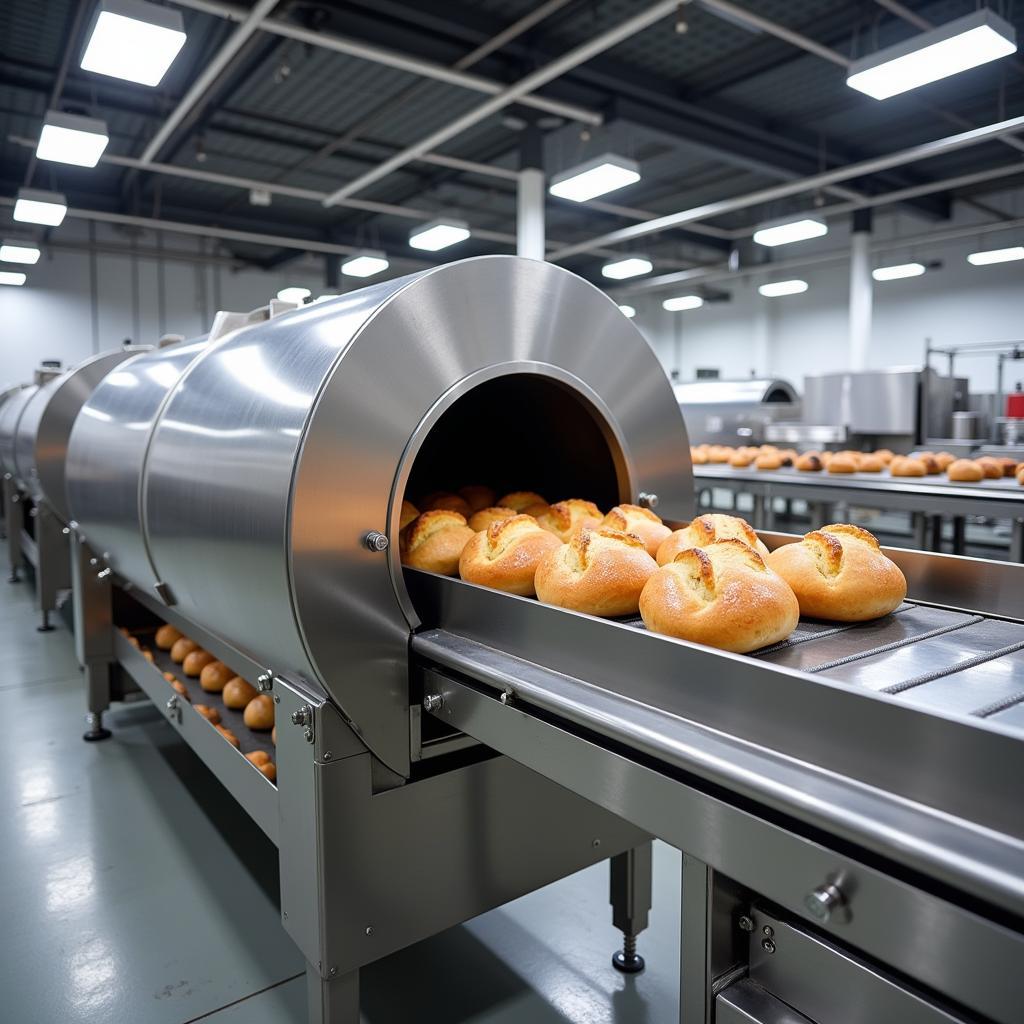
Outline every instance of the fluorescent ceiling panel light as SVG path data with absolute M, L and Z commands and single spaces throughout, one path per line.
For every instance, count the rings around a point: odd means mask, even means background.
M 389 262 L 383 252 L 366 250 L 353 256 L 340 265 L 341 273 L 350 276 L 360 278 L 368 278 L 389 268 Z
M 584 202 L 634 183 L 640 180 L 639 166 L 636 162 L 613 154 L 608 153 L 571 168 L 554 176 L 549 187 L 550 194 L 577 202 Z
M 412 248 L 428 251 L 438 251 L 465 240 L 470 237 L 471 233 L 467 224 L 459 220 L 439 219 L 415 229 L 410 234 L 409 243 Z
M 646 258 L 630 257 L 606 264 L 602 268 L 603 277 L 619 280 L 630 278 L 650 273 L 653 268 L 652 262 Z
M 791 280 L 768 283 L 760 286 L 758 290 L 761 295 L 768 297 L 776 297 L 802 293 L 808 290 L 808 285 L 806 281 L 795 279 Z
M 876 268 L 871 272 L 875 281 L 887 281 L 920 276 L 925 273 L 926 268 L 922 263 L 913 262 L 904 264 Z
M 13 214 L 14 221 L 50 226 L 60 226 L 67 212 L 67 204 L 64 195 L 54 192 L 23 188 L 18 192 Z
M 1024 259 L 1024 246 L 1017 246 L 1007 248 L 975 252 L 967 256 L 968 262 L 976 266 L 987 265 Z
M 311 290 L 307 288 L 298 286 L 292 286 L 281 289 L 277 294 L 277 298 L 282 301 L 301 304 L 307 298 L 311 295 Z
M 106 124 L 102 120 L 50 110 L 46 115 L 36 150 L 37 159 L 88 167 L 95 167 L 109 140 Z
M 690 310 L 700 308 L 704 303 L 704 299 L 698 295 L 681 295 L 664 300 L 662 305 L 665 310 L 672 312 Z
M 140 0 L 101 0 L 93 26 L 80 66 L 85 70 L 148 86 L 157 86 L 187 39 L 181 14 L 177 11 Z
M 26 280 L 26 274 L 21 272 L 0 271 L 0 285 L 19 286 L 24 285 Z
M 41 254 L 40 249 L 33 243 L 23 240 L 4 240 L 0 247 L 0 261 L 10 263 L 33 265 L 38 262 Z
M 814 219 L 802 219 L 797 221 L 763 227 L 754 232 L 753 238 L 756 243 L 767 246 L 776 246 L 791 243 L 825 235 L 828 231 L 827 224 Z
M 985 8 L 915 36 L 904 42 L 877 52 L 853 63 L 850 68 L 847 85 L 879 100 L 890 97 L 1014 53 L 1017 48 L 1014 27 Z
M 633 306 L 626 304 L 619 304 L 618 307 L 625 317 L 631 319 L 636 316 L 636 310 Z

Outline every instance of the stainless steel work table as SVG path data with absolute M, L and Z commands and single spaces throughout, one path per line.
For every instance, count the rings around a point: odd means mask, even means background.
M 861 473 L 837 474 L 807 472 L 789 468 L 772 471 L 716 465 L 694 465 L 695 485 L 699 491 L 717 488 L 750 495 L 754 501 L 754 526 L 760 529 L 773 529 L 772 498 L 799 499 L 812 504 L 828 505 L 842 503 L 912 513 L 917 547 L 926 548 L 928 541 L 927 521 L 930 516 L 937 528 L 943 516 L 952 517 L 955 553 L 963 552 L 963 520 L 969 514 L 1009 520 L 1011 524 L 1010 560 L 1024 562 L 1024 489 L 1013 477 L 970 484 L 951 482 L 944 475 L 919 478 L 894 478 L 886 474 Z M 937 539 L 937 529 L 933 528 L 932 537 Z

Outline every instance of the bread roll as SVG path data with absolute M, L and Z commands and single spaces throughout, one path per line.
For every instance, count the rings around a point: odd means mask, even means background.
M 963 482 L 980 482 L 984 477 L 984 470 L 972 460 L 966 459 L 957 459 L 948 466 L 946 472 L 950 481 Z
M 493 523 L 508 519 L 518 514 L 513 508 L 493 506 L 479 510 L 468 521 L 469 527 L 477 533 L 487 529 Z
M 421 504 L 422 512 L 444 510 L 458 513 L 467 519 L 473 513 L 467 501 L 459 495 L 447 492 L 442 492 L 428 496 Z
M 1011 458 L 1003 457 L 997 459 L 1002 468 L 1004 477 L 1014 477 L 1016 473 L 1018 465 L 1017 461 Z
M 1024 462 L 1018 465 L 1015 476 L 1017 481 L 1020 485 L 1024 486 Z
M 824 467 L 824 463 L 818 454 L 812 453 L 805 453 L 797 458 L 794 463 L 797 470 L 801 471 L 816 472 L 821 471 Z
M 648 630 L 737 653 L 746 653 L 784 640 L 797 627 L 800 611 L 796 597 L 787 583 L 767 567 L 759 554 L 742 541 L 732 539 L 715 542 L 704 548 L 691 548 L 678 554 L 673 561 L 659 569 L 647 582 L 640 597 L 640 611 Z
M 199 649 L 199 644 L 186 637 L 180 637 L 172 646 L 170 650 L 170 656 L 172 661 L 176 663 L 181 664 L 189 653 Z
M 176 681 L 176 677 L 173 673 L 169 672 L 164 672 L 163 675 L 164 678 L 167 682 L 172 683 Z
M 178 695 L 184 697 L 187 701 L 191 701 L 191 697 L 187 687 L 179 680 L 173 678 L 170 684 Z
M 141 651 L 143 657 L 147 662 L 153 663 L 155 659 L 153 654 L 151 650 L 144 648 Z
M 957 457 L 946 451 L 937 453 L 934 457 L 939 467 L 941 472 L 945 472 L 952 463 L 956 460 Z
M 239 741 L 236 735 L 233 731 L 221 724 L 216 724 L 215 727 L 219 733 L 223 736 L 226 741 L 236 748 L 240 746 Z
M 400 513 L 400 529 L 404 529 L 407 525 L 419 516 L 420 512 L 410 501 L 403 500 Z
M 890 464 L 890 472 L 893 477 L 923 477 L 927 474 L 927 470 L 923 462 L 917 459 L 901 456 L 895 456 Z
M 643 543 L 648 553 L 653 557 L 662 543 L 671 535 L 671 531 L 656 514 L 644 507 L 629 504 L 615 506 L 601 521 L 602 526 L 638 537 Z
M 159 650 L 170 651 L 177 640 L 181 639 L 183 635 L 177 628 L 169 624 L 164 624 L 157 629 L 155 636 L 155 645 Z
M 784 462 L 782 455 L 777 452 L 763 452 L 757 456 L 754 463 L 756 470 L 775 470 L 779 469 L 783 466 Z
M 544 555 L 562 546 L 556 535 L 542 528 L 532 516 L 519 515 L 492 524 L 483 532 L 476 533 L 463 550 L 459 562 L 459 574 L 463 580 L 521 596 L 535 596 L 534 579 L 538 564 Z
M 594 503 L 581 499 L 569 499 L 552 505 L 543 513 L 537 517 L 538 524 L 544 529 L 552 533 L 563 543 L 567 543 L 573 535 L 583 526 L 596 527 L 601 521 L 603 515 Z
M 926 475 L 936 475 L 942 472 L 940 465 L 934 454 L 930 453 L 922 453 L 916 458 L 925 465 Z
M 907 586 L 903 572 L 881 550 L 875 537 L 867 531 L 850 524 L 833 524 L 807 534 L 800 542 L 784 545 L 771 553 L 766 561 L 792 588 L 798 599 L 801 614 L 812 617 L 847 622 L 865 621 L 886 615 L 898 607 L 906 596 Z
M 187 654 L 182 664 L 185 675 L 192 677 L 199 677 L 203 668 L 216 660 L 214 656 L 205 650 L 197 649 Z
M 794 449 L 783 449 L 778 453 L 782 461 L 783 466 L 793 466 L 800 454 Z
M 276 747 L 276 723 L 271 732 L 271 740 L 272 744 Z
M 763 555 L 767 555 L 768 549 L 759 539 L 750 525 L 742 518 L 716 513 L 708 513 L 694 519 L 688 526 L 674 532 L 659 546 L 656 556 L 659 565 L 669 564 L 681 551 L 694 547 L 705 547 L 717 541 L 727 539 L 738 539 Z
M 691 457 L 691 463 L 694 465 L 703 465 L 708 463 L 708 457 L 705 451 L 697 449 L 691 447 L 690 451 Z
M 859 472 L 879 473 L 885 468 L 885 464 L 881 458 L 873 454 L 866 454 L 861 457 L 858 468 Z
M 657 564 L 637 538 L 605 527 L 585 528 L 576 533 L 569 543 L 560 546 L 545 556 L 538 566 L 535 582 L 538 599 L 545 603 L 605 617 L 634 615 L 638 612 L 640 594 L 646 581 L 657 569 Z
M 220 661 L 212 661 L 202 668 L 199 675 L 200 685 L 204 691 L 217 693 L 223 691 L 226 683 L 234 677 L 235 673 Z
M 708 462 L 712 464 L 724 464 L 729 462 L 734 452 L 733 447 L 717 445 L 711 447 L 708 452 Z
M 475 513 L 485 508 L 493 506 L 497 495 L 493 489 L 483 485 L 467 485 L 460 488 L 458 494 L 470 507 L 471 513 Z
M 245 725 L 251 729 L 258 730 L 270 730 L 274 725 L 274 705 L 272 697 L 268 694 L 259 694 L 246 705 L 243 716 Z
M 196 711 L 213 724 L 216 725 L 220 723 L 220 716 L 218 710 L 204 704 L 194 704 L 193 706 Z
M 734 468 L 747 468 L 754 462 L 755 455 L 747 451 L 736 451 L 729 457 L 729 465 Z
M 873 454 L 882 460 L 884 464 L 888 465 L 894 457 L 894 453 L 888 448 L 883 448 L 875 451 Z
M 234 676 L 223 686 L 222 699 L 227 708 L 237 710 L 243 710 L 247 705 L 257 694 L 257 689 L 239 676 Z
M 858 460 L 849 454 L 841 453 L 837 453 L 834 457 L 829 460 L 827 467 L 828 472 L 832 474 L 851 474 L 858 471 Z
M 1003 476 L 1003 468 L 1000 462 L 997 458 L 990 456 L 983 456 L 975 460 L 982 469 L 986 479 L 1001 479 Z
M 276 766 L 273 761 L 269 761 L 257 766 L 259 771 L 272 782 L 276 782 L 276 774 L 277 776 Z
M 259 766 L 267 763 L 271 760 L 269 754 L 262 750 L 256 750 L 249 753 L 245 754 L 245 758 L 253 764 Z
M 423 513 L 400 534 L 400 556 L 402 564 L 415 568 L 451 576 L 457 575 L 459 558 L 464 547 L 475 534 L 469 527 L 461 514 L 443 509 Z

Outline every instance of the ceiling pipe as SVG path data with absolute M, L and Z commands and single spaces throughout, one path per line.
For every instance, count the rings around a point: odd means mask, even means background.
M 678 0 L 663 0 L 597 36 L 503 90 L 487 101 L 383 162 L 376 168 L 362 175 L 328 196 L 324 203 L 328 207 L 351 196 L 402 167 L 424 153 L 431 151 L 483 120 L 579 65 L 616 45 L 676 11 L 678 7 Z
M 1019 131 L 1024 130 L 1024 116 L 1019 116 L 895 152 L 746 194 L 706 204 L 600 235 L 558 250 L 549 255 L 549 260 L 557 261 L 598 246 L 620 243 L 780 199 L 821 188 L 827 185 L 856 178 L 966 148 Z
M 335 51 L 349 56 L 490 95 L 498 95 L 506 88 L 505 84 L 480 76 L 324 31 L 315 31 L 279 18 L 267 18 L 258 26 L 261 30 L 313 46 Z M 519 101 L 524 105 L 589 125 L 596 126 L 603 122 L 603 116 L 598 112 L 576 105 L 539 96 L 523 95 Z M 242 22 L 247 13 L 243 8 L 210 0 L 172 0 L 175 4 L 236 22 Z

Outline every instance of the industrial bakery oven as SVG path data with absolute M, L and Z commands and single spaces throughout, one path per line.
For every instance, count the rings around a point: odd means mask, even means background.
M 603 293 L 570 274 L 542 263 L 497 257 L 466 261 L 275 315 L 269 309 L 196 340 L 129 359 L 97 387 L 75 424 L 68 451 L 67 483 L 74 524 L 76 642 L 89 687 L 89 739 L 103 736 L 102 714 L 112 694 L 127 690 L 126 676 L 143 689 L 280 849 L 282 923 L 306 956 L 312 1018 L 356 1022 L 360 966 L 590 864 L 611 858 L 613 918 L 626 934 L 619 966 L 636 969 L 635 935 L 644 927 L 651 888 L 648 834 L 422 712 L 422 674 L 409 657 L 409 638 L 419 626 L 398 559 L 399 510 L 406 489 L 485 479 L 494 486 L 547 488 L 551 494 L 585 493 L 608 505 L 650 492 L 677 518 L 691 513 L 692 483 L 685 431 L 668 382 L 643 338 Z M 154 643 L 153 628 L 170 623 L 274 699 L 276 783 L 244 757 L 262 743 L 220 699 L 179 678 L 191 701 L 164 681 L 170 666 Z M 236 749 L 195 708 L 212 706 L 240 743 Z

